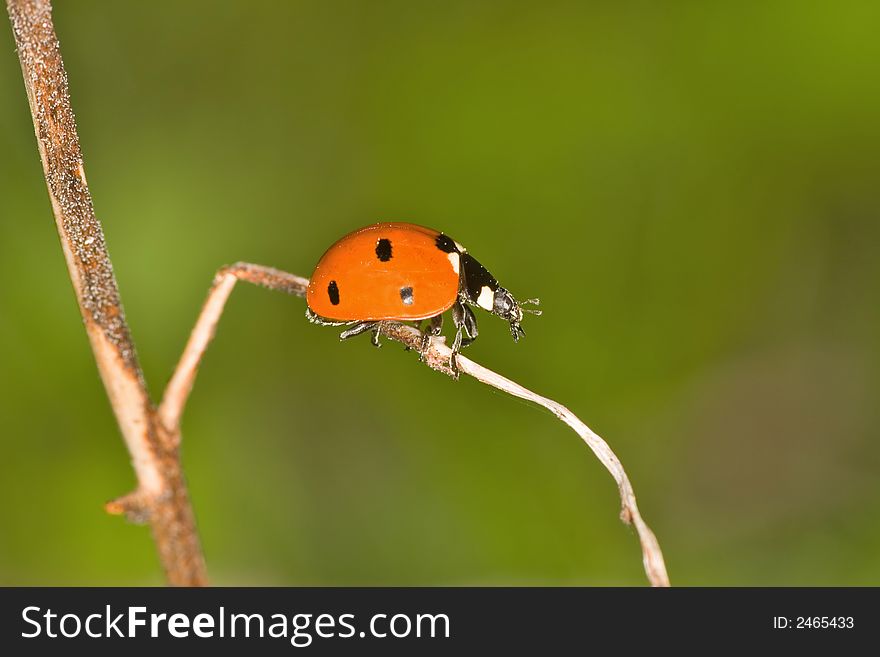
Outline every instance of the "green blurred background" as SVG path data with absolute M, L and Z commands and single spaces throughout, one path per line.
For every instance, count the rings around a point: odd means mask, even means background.
M 810 3 L 180 2 L 123 3 L 58 1 L 55 13 L 91 185 L 147 380 L 157 397 L 177 360 L 216 268 L 243 259 L 308 275 L 326 246 L 353 228 L 378 220 L 411 220 L 444 230 L 463 243 L 518 297 L 541 296 L 546 315 L 526 320 L 527 338 L 515 346 L 504 323 L 486 315 L 469 356 L 570 407 L 612 444 L 632 477 L 643 513 L 662 543 L 673 583 L 692 585 L 880 585 L 880 311 L 880 86 L 880 4 L 864 2 Z M 397 585 L 510 584 L 644 584 L 637 537 L 620 523 L 614 482 L 576 436 L 549 414 L 465 379 L 457 383 L 429 370 L 395 344 L 372 350 L 366 338 L 339 344 L 336 331 L 307 323 L 303 301 L 243 285 L 234 292 L 184 418 L 184 459 L 212 580 L 219 584 Z M 0 31 L 0 566 L 1 584 L 160 584 L 162 579 L 148 529 L 103 514 L 102 503 L 133 488 L 134 477 L 88 348 L 51 215 L 9 24 Z

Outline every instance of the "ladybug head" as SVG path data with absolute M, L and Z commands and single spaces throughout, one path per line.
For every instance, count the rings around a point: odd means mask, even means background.
M 509 291 L 500 286 L 495 289 L 494 294 L 492 313 L 502 318 L 510 323 L 510 328 L 513 339 L 517 342 L 521 335 L 525 335 L 525 331 L 521 328 L 521 322 L 525 313 L 529 313 L 535 315 L 540 315 L 542 310 L 522 307 L 526 305 L 537 305 L 540 303 L 539 299 L 527 299 L 522 302 L 518 302 Z
M 476 260 L 466 252 L 460 255 L 463 291 L 468 302 L 477 306 L 509 322 L 511 333 L 516 342 L 525 332 L 520 326 L 524 313 L 540 315 L 542 311 L 535 309 L 524 309 L 523 305 L 538 305 L 539 299 L 529 299 L 520 303 L 505 288 L 501 287 L 496 279 Z

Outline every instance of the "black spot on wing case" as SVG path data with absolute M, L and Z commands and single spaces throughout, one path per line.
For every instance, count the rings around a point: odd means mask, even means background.
M 392 244 L 390 240 L 386 238 L 380 238 L 377 242 L 375 252 L 378 259 L 382 262 L 388 262 L 392 257 Z
M 327 290 L 329 299 L 332 305 L 338 305 L 340 301 L 339 289 L 335 280 L 331 280 L 328 286 Z

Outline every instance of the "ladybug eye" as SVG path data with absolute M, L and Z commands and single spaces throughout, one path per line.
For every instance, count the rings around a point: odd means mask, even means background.
M 513 311 L 515 304 L 510 294 L 502 288 L 499 288 L 496 292 L 494 302 L 494 313 L 502 317 L 509 317 Z

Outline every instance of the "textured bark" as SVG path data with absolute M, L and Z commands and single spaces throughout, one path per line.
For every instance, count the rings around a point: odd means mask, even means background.
M 205 566 L 177 450 L 180 428 L 162 426 L 149 397 L 126 320 L 101 225 L 97 219 L 86 180 L 75 120 L 69 97 L 68 82 L 52 20 L 49 0 L 6 0 L 10 16 L 50 198 L 65 259 L 99 372 L 133 462 L 138 481 L 138 490 L 107 505 L 108 511 L 127 514 L 131 519 L 149 522 L 168 581 L 175 585 L 201 585 L 206 583 Z

